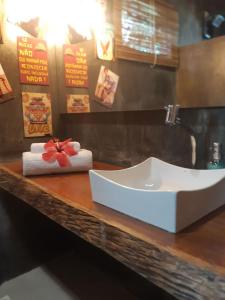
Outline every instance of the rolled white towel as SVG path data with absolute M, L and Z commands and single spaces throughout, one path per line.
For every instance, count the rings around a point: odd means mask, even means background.
M 42 153 L 46 152 L 44 148 L 45 143 L 32 143 L 31 146 L 31 153 Z M 72 147 L 73 145 L 74 150 L 77 152 L 81 151 L 80 150 L 80 143 L 78 142 L 71 142 L 69 143 Z
M 24 152 L 22 157 L 23 165 L 23 176 L 32 175 L 51 174 L 72 172 L 85 171 L 92 169 L 93 165 L 92 152 L 88 150 L 82 149 L 77 153 L 79 154 L 69 157 L 72 166 L 68 167 L 60 167 L 57 161 L 50 163 L 47 162 L 42 159 L 42 154 L 38 153 Z

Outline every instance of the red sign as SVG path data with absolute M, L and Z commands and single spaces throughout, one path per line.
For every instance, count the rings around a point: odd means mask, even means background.
M 26 84 L 45 85 L 49 85 L 48 62 L 48 55 L 46 42 L 43 40 L 31 38 L 23 37 L 18 37 L 17 42 L 17 47 L 19 63 L 20 78 L 20 82 Z
M 68 87 L 78 87 L 87 88 L 88 86 L 88 72 L 87 59 L 87 55 L 84 49 L 85 48 L 80 47 L 76 45 L 64 45 L 64 56 L 65 78 L 65 85 Z

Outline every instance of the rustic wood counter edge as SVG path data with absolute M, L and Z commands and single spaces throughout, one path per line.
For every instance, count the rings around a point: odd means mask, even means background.
M 166 244 L 157 239 L 157 234 L 162 234 L 163 238 L 172 236 L 170 234 L 148 225 L 150 231 L 155 231 L 156 236 L 146 234 L 146 225 L 129 217 L 113 211 L 107 208 L 103 208 L 103 211 L 85 207 L 78 203 L 72 201 L 68 198 L 55 192 L 49 188 L 48 184 L 39 184 L 40 179 L 26 178 L 21 175 L 19 171 L 15 171 L 20 162 L 0 164 L 0 187 L 24 201 L 48 217 L 85 240 L 105 251 L 116 259 L 179 299 L 225 299 L 225 267 L 214 264 L 198 257 L 194 256 L 171 245 L 170 243 Z M 52 177 L 48 177 L 49 182 L 64 177 L 71 181 L 73 175 L 59 175 Z M 75 174 L 77 180 L 82 176 L 88 181 L 88 174 Z M 130 227 L 131 221 L 138 224 L 137 231 L 135 225 Z M 128 223 L 123 223 L 122 219 L 127 219 Z M 97 163 L 96 168 L 103 166 Z M 140 230 L 143 225 L 143 232 Z M 65 182 L 63 184 L 66 190 Z M 225 251 L 225 248 L 220 251 Z

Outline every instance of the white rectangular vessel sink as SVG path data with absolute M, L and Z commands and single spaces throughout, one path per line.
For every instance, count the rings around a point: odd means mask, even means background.
M 225 169 L 215 170 L 197 170 L 178 167 L 152 157 L 133 167 L 121 170 L 112 171 L 96 170 L 90 170 L 89 173 L 91 184 L 92 196 L 94 201 L 145 222 L 174 233 L 179 231 L 216 209 L 225 204 Z

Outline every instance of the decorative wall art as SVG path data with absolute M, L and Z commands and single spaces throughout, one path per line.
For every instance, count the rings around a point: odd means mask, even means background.
M 44 85 L 49 85 L 48 61 L 48 53 L 46 41 L 39 39 L 23 37 L 18 37 L 17 42 L 17 47 L 19 64 L 20 78 L 20 82 L 25 84 Z
M 3 42 L 3 2 L 4 1 L 0 0 L 0 44 L 4 43 Z
M 113 48 L 114 42 L 114 35 L 112 25 L 108 24 L 105 29 L 105 31 L 101 33 L 101 34 L 96 40 L 96 44 L 97 58 L 102 59 L 100 60 L 112 61 L 114 56 L 114 46 Z
M 98 99 L 97 101 L 104 105 L 108 107 L 110 107 L 113 105 L 114 101 L 115 94 L 117 89 L 119 78 L 119 76 L 114 73 L 104 66 L 101 66 L 96 89 L 95 91 L 95 95 Z
M 83 113 L 90 112 L 89 95 L 67 95 L 67 112 L 70 113 Z
M 64 57 L 65 82 L 66 87 L 76 87 L 87 88 L 88 86 L 88 72 L 87 59 L 87 55 L 83 47 L 82 47 L 75 45 L 64 45 L 63 49 Z
M 50 94 L 41 93 L 37 93 L 23 92 L 22 95 L 23 114 L 24 122 L 24 131 L 25 137 L 38 137 L 48 135 L 52 135 L 52 126 L 51 103 Z
M 3 69 L 1 63 L 0 65 L 0 103 L 12 99 L 13 97 L 12 89 L 8 80 Z

